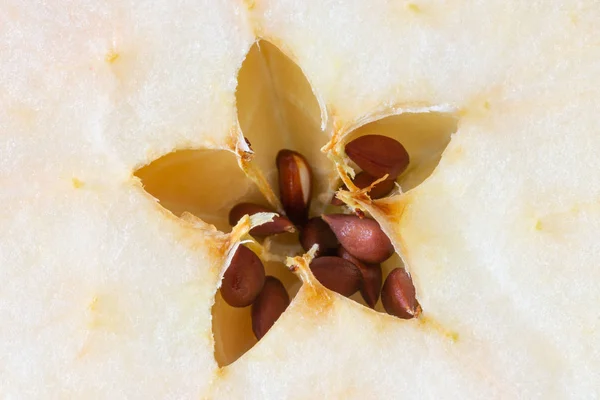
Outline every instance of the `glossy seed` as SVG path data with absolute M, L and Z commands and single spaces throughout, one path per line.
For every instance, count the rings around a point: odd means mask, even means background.
M 397 268 L 392 270 L 386 279 L 382 289 L 381 297 L 383 306 L 387 313 L 403 319 L 411 319 L 420 314 L 421 310 L 420 306 L 415 297 L 415 288 L 409 274 L 402 268 Z
M 345 151 L 349 158 L 357 164 L 362 170 L 375 177 L 380 178 L 389 173 L 388 179 L 395 180 L 407 167 L 409 163 L 409 156 L 403 145 L 399 142 L 389 137 L 380 135 L 367 135 L 358 138 L 348 143 L 345 147 Z
M 265 223 L 250 230 L 250 234 L 253 236 L 266 236 L 288 232 L 294 232 L 295 228 L 292 222 L 288 218 L 281 216 L 274 217 L 272 222 Z M 261 212 L 273 213 L 274 211 L 266 207 L 251 203 L 240 203 L 232 208 L 229 214 L 229 224 L 233 226 L 245 215 L 252 215 Z
M 364 263 L 349 253 L 341 246 L 338 251 L 338 256 L 353 263 L 361 272 L 363 280 L 360 290 L 361 295 L 369 307 L 374 308 L 378 300 L 380 295 L 383 277 L 382 276 L 382 269 L 380 264 L 372 264 Z
M 344 205 L 344 202 L 336 197 L 336 195 L 334 194 L 330 203 L 332 205 L 336 206 L 340 206 Z M 342 190 L 347 190 L 347 186 L 343 185 L 339 188 Z
M 387 179 L 376 184 L 369 192 L 370 199 L 378 199 L 384 197 L 390 193 L 394 189 L 395 185 L 395 180 Z M 363 189 L 371 185 L 375 180 L 380 179 L 370 175 L 364 171 L 357 174 L 353 182 L 358 188 Z
M 265 272 L 263 264 L 256 254 L 246 247 L 240 244 L 233 257 L 230 264 L 224 274 L 220 290 L 223 298 L 228 304 L 234 307 L 245 307 L 253 303 L 261 291 L 265 281 Z
M 302 229 L 300 235 L 300 243 L 305 251 L 309 251 L 314 244 L 318 244 L 319 247 L 315 257 L 319 257 L 329 255 L 335 255 L 338 247 L 339 243 L 335 235 L 332 231 L 328 224 L 323 221 L 320 217 L 314 217 L 309 220 Z
M 323 286 L 344 296 L 349 297 L 360 289 L 362 282 L 362 276 L 359 269 L 351 262 L 339 257 L 326 256 L 314 259 L 310 264 L 310 268 L 312 272 L 317 279 Z
M 277 156 L 276 162 L 278 170 L 280 197 L 281 201 L 288 218 L 295 224 L 301 226 L 307 221 L 312 191 L 312 171 L 310 166 L 304 157 L 298 153 L 293 151 L 284 149 L 279 152 Z
M 252 305 L 251 311 L 252 327 L 254 334 L 259 341 L 273 325 L 289 305 L 290 301 L 287 291 L 281 282 L 276 278 L 272 276 L 267 276 L 263 288 L 261 292 Z
M 387 179 L 381 182 L 380 182 L 373 187 L 369 192 L 369 197 L 372 199 L 379 199 L 384 197 L 390 193 L 394 189 L 395 181 L 390 179 Z M 363 189 L 370 186 L 372 183 L 378 179 L 370 175 L 364 171 L 362 171 L 356 175 L 353 182 L 359 189 Z M 341 200 L 334 196 L 331 202 L 332 205 L 340 206 L 344 204 Z M 344 184 L 340 189 L 347 190 L 346 186 Z
M 362 261 L 368 263 L 376 264 L 384 261 L 390 257 L 394 252 L 394 248 L 390 240 L 375 220 L 367 218 L 361 218 L 355 215 L 335 214 L 322 215 L 322 218 L 330 227 L 343 247 L 352 255 Z

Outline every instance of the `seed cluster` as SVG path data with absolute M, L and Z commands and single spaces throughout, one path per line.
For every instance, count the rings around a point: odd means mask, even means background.
M 415 297 L 415 289 L 409 274 L 402 268 L 397 268 L 390 272 L 382 286 L 383 278 L 381 264 L 394 254 L 393 244 L 376 221 L 363 215 L 331 214 L 309 218 L 309 209 L 312 192 L 312 170 L 306 159 L 299 153 L 286 149 L 280 151 L 276 158 L 279 180 L 280 197 L 286 216 L 278 215 L 270 222 L 254 228 L 249 233 L 254 236 L 262 237 L 299 230 L 301 246 L 307 251 L 317 244 L 318 249 L 310 266 L 313 275 L 327 288 L 348 297 L 359 291 L 368 306 L 374 308 L 381 294 L 383 307 L 389 314 L 405 319 L 413 318 L 419 314 L 421 309 Z M 257 339 L 261 339 L 289 305 L 290 299 L 283 284 L 274 276 L 265 276 L 264 266 L 256 254 L 240 244 L 223 279 L 221 293 L 224 300 L 233 307 L 244 307 L 252 305 L 252 328 Z M 353 181 L 358 188 L 367 188 L 377 179 L 386 178 L 369 190 L 371 198 L 381 198 L 390 193 L 398 176 L 409 166 L 409 156 L 402 144 L 391 138 L 380 135 L 365 135 L 346 144 L 345 152 L 362 170 Z M 234 225 L 245 215 L 252 215 L 259 212 L 274 212 L 268 208 L 251 203 L 241 203 L 230 209 L 229 224 Z M 331 204 L 342 205 L 340 201 L 334 197 Z

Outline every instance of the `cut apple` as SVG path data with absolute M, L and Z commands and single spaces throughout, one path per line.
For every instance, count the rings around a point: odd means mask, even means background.
M 599 393 L 600 367 L 599 271 L 600 183 L 595 174 L 600 168 L 600 123 L 595 113 L 600 94 L 594 83 L 600 69 L 600 7 L 593 2 L 360 2 L 301 2 L 293 0 L 98 3 L 84 0 L 67 4 L 24 4 L 12 0 L 0 8 L 0 130 L 1 208 L 0 255 L 0 393 L 13 398 L 538 398 L 590 398 Z M 237 202 L 252 201 L 280 212 L 275 156 L 284 147 L 305 155 L 316 175 L 310 216 L 329 212 L 331 198 L 343 182 L 350 190 L 337 193 L 347 212 L 357 210 L 378 220 L 397 252 L 383 264 L 384 277 L 397 266 L 409 270 L 423 313 L 409 321 L 386 315 L 380 301 L 371 310 L 357 293 L 348 299 L 323 287 L 309 271 L 310 260 L 293 235 L 258 242 L 247 233 L 266 217 L 242 218 L 234 228 L 228 224 L 228 212 Z M 260 342 L 252 335 L 250 309 L 226 306 L 219 293 L 221 279 L 240 241 L 257 253 L 269 274 L 277 276 L 294 299 Z M 343 152 L 349 140 L 368 134 L 391 136 L 403 143 L 412 159 L 390 196 L 374 200 L 350 183 L 357 167 Z

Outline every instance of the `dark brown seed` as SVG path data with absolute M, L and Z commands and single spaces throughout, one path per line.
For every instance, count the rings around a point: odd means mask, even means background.
M 246 247 L 241 244 L 236 251 L 229 266 L 224 274 L 220 290 L 223 298 L 228 304 L 234 307 L 245 307 L 251 304 L 256 298 L 263 287 L 265 280 L 265 272 L 263 264 L 256 254 Z
M 385 179 L 387 180 L 378 183 L 369 191 L 369 195 L 371 199 L 379 199 L 384 197 L 390 193 L 393 189 L 395 185 L 395 181 L 391 179 Z M 356 175 L 353 182 L 359 189 L 363 189 L 369 186 L 378 179 L 374 177 L 363 171 Z M 340 206 L 345 204 L 334 195 L 331 201 L 331 205 Z M 346 186 L 344 185 L 339 189 L 347 190 Z
M 368 263 L 376 264 L 384 261 L 390 257 L 394 252 L 394 248 L 390 240 L 375 220 L 367 218 L 361 218 L 355 215 L 335 214 L 322 215 L 322 218 L 330 227 L 343 247 L 352 255 L 362 261 Z
M 288 218 L 295 224 L 302 226 L 307 220 L 312 191 L 312 171 L 310 166 L 304 157 L 298 153 L 293 151 L 284 149 L 279 152 L 277 156 L 276 162 L 279 174 L 279 188 L 281 201 Z
M 386 279 L 382 289 L 381 297 L 383 306 L 387 313 L 403 319 L 412 319 L 420 313 L 420 307 L 415 296 L 415 288 L 409 274 L 402 268 L 396 268 L 390 272 Z
M 348 297 L 358 291 L 362 283 L 362 276 L 360 270 L 351 262 L 339 257 L 333 257 L 327 256 L 314 259 L 310 265 L 311 271 L 323 286 L 344 296 Z
M 315 257 L 320 257 L 328 255 L 335 255 L 339 243 L 335 235 L 332 231 L 328 224 L 323 221 L 320 217 L 314 217 L 309 220 L 302 229 L 300 235 L 300 241 L 302 246 L 305 251 L 309 251 L 314 244 L 318 244 L 319 247 Z
M 338 256 L 353 263 L 361 272 L 363 279 L 363 283 L 360 289 L 361 295 L 369 307 L 374 308 L 379 298 L 383 279 L 382 274 L 382 270 L 380 264 L 372 264 L 364 263 L 349 253 L 341 246 L 338 251 Z
M 336 206 L 340 206 L 344 205 L 344 202 L 336 197 L 336 195 L 334 194 L 330 203 L 332 205 Z M 343 184 L 340 188 L 340 189 L 345 190 L 347 190 L 347 187 L 344 185 Z
M 377 184 L 370 190 L 369 195 L 372 199 L 378 199 L 384 197 L 391 192 L 394 188 L 395 184 L 395 180 L 391 179 L 387 179 L 382 181 Z M 357 174 L 353 182 L 358 188 L 363 189 L 371 185 L 375 180 L 380 179 L 370 175 L 366 172 L 363 171 Z
M 267 276 L 265 282 L 263 289 L 253 304 L 251 309 L 252 327 L 254 334 L 259 341 L 273 325 L 285 310 L 289 304 L 290 300 L 285 288 L 281 282 L 276 278 L 272 276 Z
M 394 139 L 380 135 L 367 135 L 358 138 L 348 143 L 345 147 L 345 151 L 349 158 L 353 160 L 362 170 L 375 177 L 380 178 L 389 173 L 388 179 L 395 180 L 407 167 L 409 163 L 409 156 L 403 145 Z
M 266 236 L 288 232 L 294 232 L 295 228 L 292 222 L 284 216 L 275 216 L 272 221 L 256 227 L 250 230 L 250 234 L 254 236 Z M 274 211 L 266 207 L 251 203 L 240 203 L 232 208 L 229 214 L 229 224 L 233 226 L 245 215 L 252 215 L 261 212 L 274 212 Z

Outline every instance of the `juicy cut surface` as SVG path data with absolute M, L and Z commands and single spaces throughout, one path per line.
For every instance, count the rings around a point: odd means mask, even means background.
M 218 3 L 208 1 L 75 3 L 61 5 L 9 2 L 0 8 L 0 105 L 1 224 L 0 237 L 0 388 L 11 397 L 277 398 L 340 397 L 582 398 L 598 391 L 600 365 L 598 312 L 592 305 L 600 303 L 597 234 L 600 227 L 599 122 L 595 115 L 600 89 L 591 84 L 600 71 L 600 8 L 593 2 L 478 2 L 430 3 L 268 0 Z M 273 156 L 281 147 L 302 150 L 320 178 L 315 208 L 329 201 L 338 182 L 333 161 L 344 164 L 343 143 L 374 128 L 397 133 L 411 156 L 422 168 L 406 178 L 405 193 L 372 203 L 358 196 L 354 199 L 380 223 L 410 272 L 424 312 L 418 319 L 405 321 L 378 313 L 323 288 L 310 274 L 300 276 L 305 283 L 284 313 L 263 338 L 233 364 L 219 369 L 215 359 L 211 309 L 228 259 L 242 233 L 225 234 L 182 213 L 185 209 L 223 229 L 231 205 L 258 197 L 257 185 L 240 170 L 234 155 L 247 135 L 253 144 L 255 161 L 274 193 L 277 187 Z M 184 159 L 173 159 L 177 172 L 213 185 L 198 209 L 188 210 L 174 196 L 171 207 L 159 202 L 142 186 L 152 178 L 133 175 L 142 167 L 176 150 L 203 168 L 186 170 Z M 255 105 L 235 97 L 241 67 L 258 36 L 285 52 L 306 77 L 309 86 L 286 84 L 289 64 L 271 63 L 265 71 L 276 71 Z M 269 109 L 300 131 L 260 129 L 283 126 L 262 111 Z M 317 151 L 331 139 L 329 158 Z M 443 141 L 428 129 L 438 123 Z

